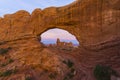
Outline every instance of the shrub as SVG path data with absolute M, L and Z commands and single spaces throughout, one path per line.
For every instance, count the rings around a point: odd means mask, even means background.
M 0 72 L 0 77 L 2 77 L 2 72 Z
M 32 80 L 32 78 L 28 76 L 24 79 L 27 80 Z
M 68 67 L 70 68 L 75 64 L 69 60 L 68 61 Z
M 2 73 L 0 73 L 0 77 L 4 77 L 9 76 L 12 74 L 12 70 L 8 70 Z
M 15 74 L 19 71 L 15 68 L 15 69 L 12 70 L 12 73 Z
M 68 80 L 72 79 L 75 75 L 75 73 L 74 75 L 75 69 L 73 68 L 71 68 L 69 73 L 67 73 L 67 74 L 64 78 L 63 80 Z
M 68 80 L 72 79 L 75 75 L 72 73 L 68 73 L 64 78 L 63 80 Z
M 0 55 L 3 55 L 7 53 L 11 48 L 12 47 L 8 47 L 8 48 L 3 49 L 5 48 L 0 48 Z
M 57 77 L 57 73 L 51 73 L 49 76 L 50 79 L 55 79 Z
M 13 59 L 9 59 L 8 62 L 9 63 L 15 62 L 14 61 Z
M 69 80 L 68 77 L 64 77 L 64 79 L 62 80 Z
M 8 64 L 4 63 L 0 65 L 2 67 L 6 66 Z
M 6 63 L 1 64 L 1 67 L 7 66 L 9 64 L 15 61 L 13 59 L 9 59 Z
M 111 75 L 115 75 L 116 76 L 117 75 L 116 71 L 112 70 L 111 68 L 106 66 L 96 65 L 95 69 L 94 70 L 94 75 L 97 80 L 110 80 Z
M 63 61 L 64 65 L 65 64 L 70 68 L 72 68 L 74 64 L 73 62 L 68 59 L 67 61 Z
M 4 72 L 0 72 L 0 77 L 4 77 L 9 76 L 12 74 L 14 74 L 18 71 L 15 69 L 10 69 L 12 70 L 8 70 Z
M 0 51 L 1 56 L 2 55 L 7 53 L 8 51 L 8 49 L 5 49 L 1 48 Z

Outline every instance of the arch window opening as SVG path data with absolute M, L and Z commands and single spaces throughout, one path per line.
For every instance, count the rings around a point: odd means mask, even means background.
M 62 49 L 77 48 L 78 48 L 79 44 L 79 43 L 74 35 L 73 35 L 67 31 L 62 29 L 54 28 L 55 29 L 50 29 L 43 33 L 42 33 L 40 37 L 41 37 L 41 41 L 45 46 L 50 47 L 58 48 Z

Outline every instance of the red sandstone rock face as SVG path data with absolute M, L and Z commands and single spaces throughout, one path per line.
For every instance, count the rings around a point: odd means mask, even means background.
M 101 48 L 112 46 L 120 43 L 119 41 L 120 33 L 120 26 L 119 28 L 120 22 L 120 18 L 119 14 L 120 14 L 119 8 L 119 4 L 120 0 L 114 0 L 116 1 L 110 0 L 81 0 L 77 0 L 71 4 L 63 7 L 53 7 L 47 8 L 43 10 L 39 9 L 34 10 L 32 14 L 31 15 L 26 11 L 22 10 L 17 12 L 13 14 L 8 14 L 3 17 L 5 18 L 0 18 L 0 42 L 13 40 L 26 37 L 36 37 L 38 36 L 45 31 L 51 28 L 59 28 L 64 29 L 76 36 L 76 37 L 79 41 L 81 45 L 89 49 L 103 49 Z
M 26 37 L 24 36 L 29 36 L 31 34 L 31 30 L 32 28 L 28 26 L 27 26 L 30 21 L 30 14 L 26 11 L 22 10 L 17 12 L 13 14 L 11 14 L 5 15 L 3 19 L 0 20 L 0 25 L 1 29 L 0 27 L 1 31 L 0 32 L 1 36 L 0 40 L 3 41 L 8 41 L 17 39 L 22 38 Z M 32 35 L 31 36 L 32 38 Z
M 68 58 L 74 62 L 75 64 L 75 68 L 77 71 L 77 73 L 73 80 L 95 80 L 94 78 L 93 71 L 94 67 L 98 64 L 101 64 L 109 66 L 114 69 L 114 70 L 120 74 L 120 42 L 120 8 L 119 4 L 120 0 L 78 0 L 73 3 L 69 5 L 62 7 L 55 8 L 55 7 L 48 8 L 44 10 L 39 9 L 35 9 L 30 15 L 27 11 L 22 10 L 17 12 L 13 14 L 8 14 L 3 17 L 5 18 L 0 18 L 0 48 L 12 47 L 12 50 L 9 51 L 9 56 L 13 59 L 14 59 L 16 63 L 10 64 L 6 67 L 0 67 L 0 71 L 10 68 L 8 69 L 14 68 L 14 66 L 17 66 L 20 70 L 24 69 L 26 70 L 28 69 L 23 66 L 39 67 L 43 69 L 45 69 L 55 71 L 62 73 L 62 77 L 60 76 L 58 77 L 63 78 L 64 75 L 65 77 L 66 69 L 66 65 L 60 62 L 64 59 L 66 60 Z M 73 52 L 75 54 L 63 54 L 65 53 L 59 54 L 61 53 L 54 50 L 53 49 L 54 52 L 45 49 L 43 45 L 39 43 L 38 36 L 42 33 L 51 28 L 57 28 L 55 27 L 59 28 L 64 29 L 76 36 L 76 37 L 79 41 L 82 48 Z M 9 79 L 22 79 L 18 77 L 21 76 L 25 76 L 26 73 L 22 74 L 18 74 L 17 76 L 10 76 L 11 78 Z M 30 70 L 32 74 L 36 75 L 37 74 L 38 78 L 33 80 L 39 80 L 39 77 L 41 77 L 41 80 L 49 80 L 47 79 L 43 79 L 41 76 L 36 73 L 32 70 Z M 2 59 L 4 62 L 5 57 L 1 56 L 0 57 L 0 61 Z M 46 75 L 42 77 L 46 78 Z M 61 79 L 56 79 L 59 80 L 63 80 Z M 6 80 L 8 79 L 4 79 L 2 80 Z

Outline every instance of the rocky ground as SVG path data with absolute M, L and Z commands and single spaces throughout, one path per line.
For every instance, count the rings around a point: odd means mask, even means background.
M 114 77 L 111 78 L 111 80 L 119 80 L 120 68 L 120 50 L 119 52 L 120 46 L 113 47 L 105 49 L 106 50 L 96 51 L 91 51 L 81 48 L 74 48 L 70 49 L 66 48 L 50 47 L 46 47 L 44 46 L 40 43 L 36 41 L 35 42 L 35 38 L 32 39 L 30 39 L 24 40 L 26 39 L 4 43 L 0 45 L 0 80 L 98 80 L 95 78 L 94 71 L 95 67 L 99 64 L 100 65 L 108 66 L 113 70 L 116 72 L 117 76 L 112 74 L 110 75 Z M 109 80 L 107 79 L 102 79 L 105 80 Z

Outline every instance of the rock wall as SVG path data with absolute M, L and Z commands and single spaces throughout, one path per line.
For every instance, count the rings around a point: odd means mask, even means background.
M 50 29 L 55 28 L 59 28 L 64 29 L 76 36 L 82 47 L 87 48 L 85 49 L 99 50 L 104 49 L 111 46 L 119 45 L 120 43 L 120 26 L 119 28 L 120 22 L 120 5 L 119 7 L 120 0 L 76 0 L 76 1 L 69 5 L 61 7 L 50 7 L 43 10 L 39 9 L 35 9 L 32 13 L 33 14 L 28 13 L 27 11 L 21 10 L 13 14 L 8 14 L 3 17 L 5 18 L 0 18 L 0 43 L 17 40 L 19 39 L 30 38 L 38 38 L 40 34 L 41 34 L 47 30 Z

